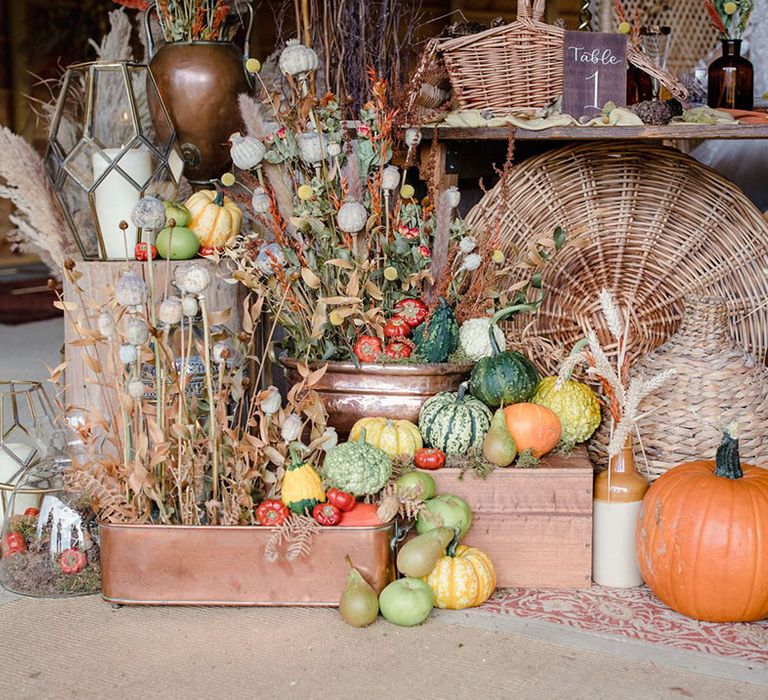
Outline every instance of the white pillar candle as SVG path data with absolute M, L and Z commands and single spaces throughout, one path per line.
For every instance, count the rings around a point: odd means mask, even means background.
M 0 446 L 0 482 L 14 486 L 21 470 L 35 451 L 35 447 L 23 443 L 9 442 Z M 21 513 L 27 508 L 39 506 L 40 495 L 30 494 L 19 494 L 13 509 L 16 514 Z M 3 491 L 3 499 L 0 503 L 0 525 L 1 527 L 5 516 L 3 504 L 10 506 L 12 491 Z M 12 452 L 18 459 L 14 458 L 8 451 Z
M 140 197 L 139 190 L 117 170 L 112 170 L 95 190 L 95 206 L 104 244 L 106 259 L 126 259 L 126 253 L 131 260 L 134 256 L 134 247 L 136 239 L 136 228 L 131 221 L 131 214 Z M 120 168 L 141 186 L 149 180 L 152 172 L 152 165 L 149 151 L 143 147 L 129 150 L 118 162 Z M 98 152 L 92 155 L 94 181 L 100 177 L 111 163 Z M 120 153 L 120 149 L 104 149 L 105 156 L 113 160 Z M 119 227 L 120 221 L 126 221 L 129 225 L 124 234 Z

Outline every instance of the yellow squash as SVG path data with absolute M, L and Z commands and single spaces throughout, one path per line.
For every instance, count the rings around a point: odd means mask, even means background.
M 184 204 L 191 214 L 191 220 L 187 227 L 194 231 L 199 240 L 201 248 L 220 248 L 224 246 L 239 234 L 243 218 L 243 212 L 232 199 L 215 190 L 202 190 L 193 194 Z
M 490 597 L 496 586 L 496 576 L 495 569 L 489 557 L 480 550 L 463 545 L 457 545 L 455 540 L 448 548 L 448 554 L 440 558 L 432 572 L 423 579 L 434 592 L 436 608 L 458 610 L 481 605 Z
M 320 477 L 316 470 L 308 463 L 295 462 L 289 465 L 283 479 L 281 487 L 281 501 L 297 514 L 311 514 L 315 505 L 326 500 Z
M 414 457 L 415 451 L 423 447 L 422 437 L 417 426 L 408 420 L 391 420 L 381 417 L 360 418 L 354 425 L 349 436 L 350 442 L 358 441 L 364 433 L 364 440 L 369 444 L 379 448 L 394 458 L 400 456 Z

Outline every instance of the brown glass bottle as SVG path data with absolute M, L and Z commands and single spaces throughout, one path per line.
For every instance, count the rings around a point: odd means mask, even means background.
M 629 64 L 627 71 L 627 88 L 626 101 L 627 107 L 641 102 L 653 99 L 653 83 L 650 75 L 634 65 Z
M 722 40 L 722 56 L 711 63 L 708 72 L 708 105 L 713 108 L 753 110 L 754 72 L 751 62 L 740 55 L 741 45 L 741 40 L 733 40 Z

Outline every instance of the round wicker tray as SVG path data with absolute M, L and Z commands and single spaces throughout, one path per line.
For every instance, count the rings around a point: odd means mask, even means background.
M 685 299 L 693 294 L 725 299 L 730 333 L 738 344 L 763 360 L 768 342 L 768 222 L 736 186 L 688 156 L 667 147 L 635 142 L 615 142 L 564 147 L 530 159 L 514 168 L 505 188 L 494 186 L 470 213 L 467 220 L 479 234 L 498 235 L 504 251 L 527 246 L 563 226 L 571 242 L 543 270 L 545 299 L 536 318 L 520 317 L 507 325 L 512 345 L 519 344 L 524 324 L 531 324 L 528 333 L 551 341 L 567 352 L 582 336 L 587 323 L 596 329 L 607 346 L 611 340 L 597 302 L 600 288 L 609 288 L 632 315 L 632 353 L 641 355 L 661 345 L 678 327 Z M 543 371 L 555 372 L 558 359 L 551 353 L 533 349 L 533 358 Z

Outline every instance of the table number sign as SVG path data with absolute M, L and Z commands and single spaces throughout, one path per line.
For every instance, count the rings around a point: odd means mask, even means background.
M 563 113 L 577 117 L 593 117 L 600 113 L 606 103 L 610 101 L 619 106 L 626 105 L 627 47 L 627 36 L 622 34 L 575 31 L 565 31 L 563 48 L 564 72 Z

